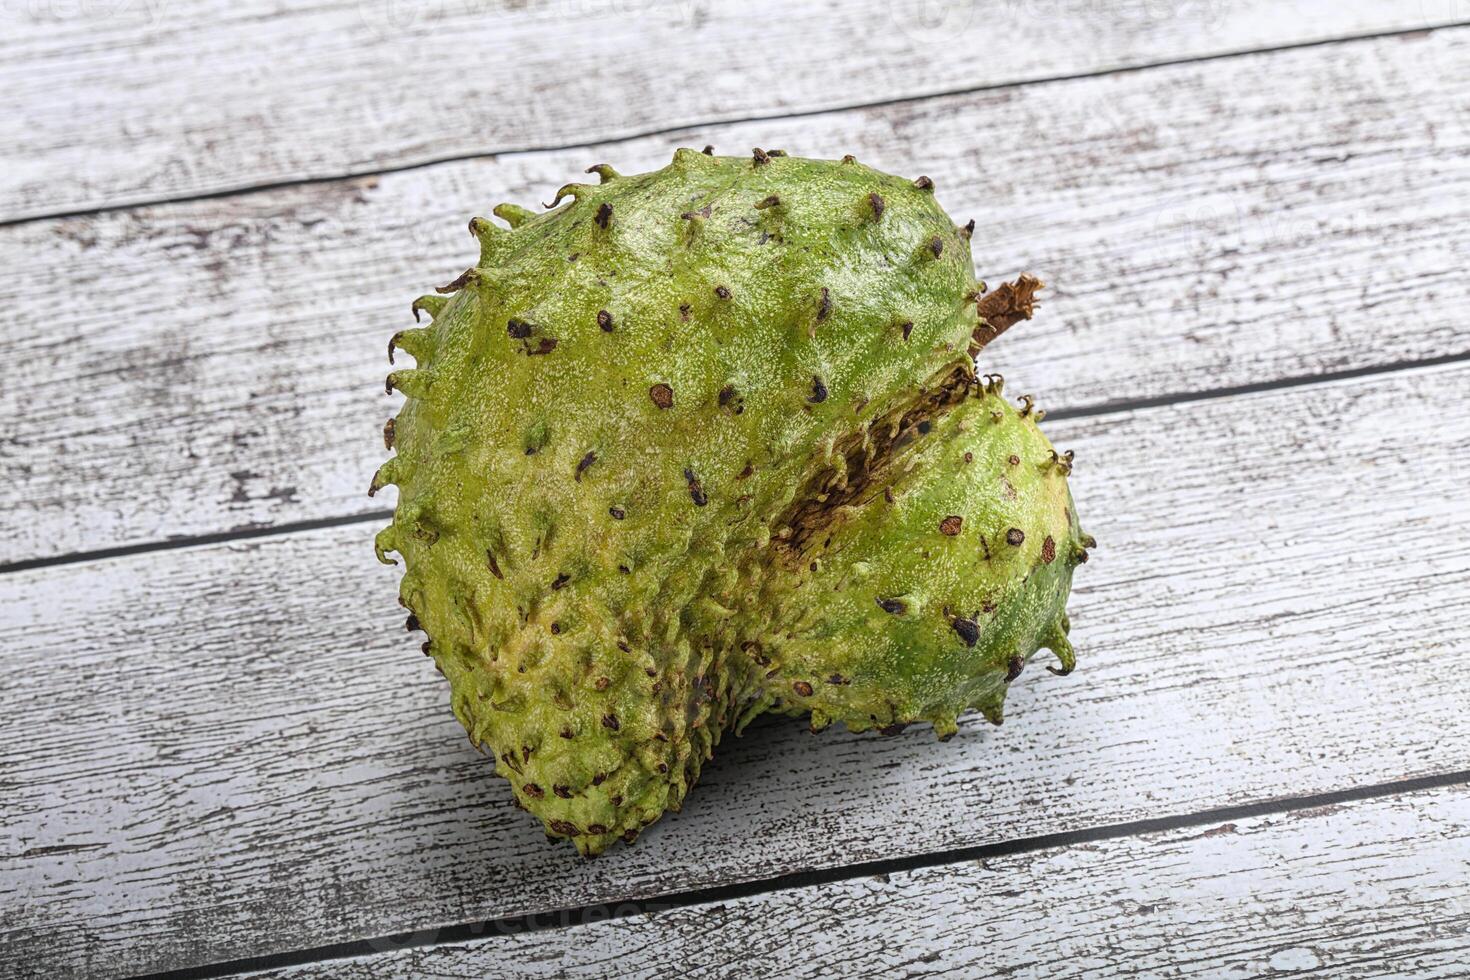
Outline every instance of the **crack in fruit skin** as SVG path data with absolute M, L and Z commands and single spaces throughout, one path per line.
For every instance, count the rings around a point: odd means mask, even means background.
M 544 215 L 508 204 L 493 209 L 509 229 L 477 217 L 469 225 L 481 248 L 477 263 L 411 307 L 429 323 L 396 333 L 388 347 L 415 359 L 390 373 L 386 387 L 407 399 L 383 435 L 394 455 L 374 475 L 370 491 L 397 486 L 397 510 L 375 543 L 380 561 L 405 563 L 399 598 L 450 688 L 454 714 L 549 833 L 593 855 L 679 807 L 722 735 L 767 711 L 810 715 L 814 730 L 835 722 L 892 733 L 923 720 L 946 738 L 969 707 L 998 723 L 1006 687 L 1038 648 L 1047 647 L 1071 670 L 1064 609 L 1073 568 L 1087 556 L 1065 481 L 1072 459 L 1057 455 L 1036 426 L 1041 413 L 1005 401 L 999 380 L 974 376 L 972 352 L 1032 311 L 1039 282 L 1026 276 L 987 295 L 969 259 L 973 224 L 958 228 L 935 202 L 933 181 L 895 178 L 856 163 L 807 160 L 768 150 L 733 158 L 681 149 L 662 171 L 625 176 L 598 164 L 600 183 L 563 186 Z

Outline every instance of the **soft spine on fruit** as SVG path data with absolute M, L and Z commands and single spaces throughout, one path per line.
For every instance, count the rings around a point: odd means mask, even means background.
M 369 492 L 398 487 L 396 515 L 375 541 L 380 561 L 406 561 L 399 595 L 437 668 L 449 679 L 454 713 L 548 832 L 594 854 L 678 808 L 722 735 L 767 711 L 810 715 L 813 731 L 834 723 L 891 734 L 920 721 L 948 739 L 968 708 L 999 724 L 1005 692 L 1037 649 L 1052 649 L 1064 674 L 1074 666 L 1065 607 L 1073 568 L 1088 557 L 1066 482 L 1073 458 L 1050 447 L 1029 395 L 1011 405 L 997 377 L 976 377 L 973 356 L 1015 322 L 1031 317 L 1040 283 L 1027 275 L 992 291 L 975 278 L 969 250 L 976 225 L 955 226 L 936 203 L 931 179 L 901 180 L 856 163 L 802 160 L 771 149 L 731 158 L 681 149 L 663 171 L 627 176 L 598 164 L 599 184 L 566 184 L 541 215 L 506 203 L 468 225 L 481 250 L 476 264 L 411 306 L 417 325 L 392 336 L 387 390 L 405 396 L 403 410 L 383 428 L 392 457 L 374 475 Z

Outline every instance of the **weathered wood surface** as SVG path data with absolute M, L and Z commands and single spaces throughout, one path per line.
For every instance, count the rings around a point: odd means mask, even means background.
M 41 3 L 16 0 L 0 8 L 0 220 L 170 198 L 294 179 L 362 173 L 468 154 L 590 143 L 681 126 L 791 113 L 1350 35 L 1417 28 L 1467 18 L 1460 0 L 1386 4 L 1373 0 L 1145 0 L 1116 4 L 1071 0 L 979 4 L 969 0 L 870 0 L 839 5 L 727 0 L 325 0 L 282 5 L 204 0 L 115 0 Z
M 1185 976 L 1463 977 L 1470 947 L 1470 789 L 1458 786 L 1400 796 L 986 859 L 787 890 L 711 905 L 698 905 L 577 926 L 555 933 L 496 935 L 462 944 L 427 946 L 250 975 L 298 979 L 326 976 L 359 980 L 406 977 L 625 978 L 764 976 L 826 979 L 839 967 L 844 976 L 921 977 L 1044 976 L 1048 977 Z
M 384 457 L 379 426 L 399 403 L 382 392 L 386 338 L 406 324 L 410 298 L 455 276 L 474 255 L 463 221 L 502 199 L 548 200 L 555 186 L 600 158 L 629 171 L 663 164 L 673 145 L 711 141 L 732 151 L 761 143 L 832 157 L 850 149 L 881 168 L 937 175 L 941 199 L 957 218 L 978 217 L 977 268 L 991 281 L 1029 268 L 1053 284 L 1038 319 L 1003 336 L 985 358 L 1054 411 L 1470 353 L 1463 315 L 1470 298 L 1470 134 L 1461 91 L 1444 80 L 1470 76 L 1470 29 L 1457 29 L 1081 79 L 780 122 L 732 125 L 608 146 L 458 163 L 374 178 L 0 228 L 0 251 L 16 274 L 0 278 L 0 303 L 9 313 L 0 348 L 11 382 L 0 387 L 0 458 L 12 491 L 0 518 L 0 563 L 368 511 L 367 480 Z
M 1470 746 L 1461 738 L 1470 672 L 1454 669 L 1470 652 L 1470 513 L 1463 505 L 1470 423 L 1470 365 L 1453 365 L 1047 424 L 1054 439 L 1080 453 L 1073 481 L 1082 516 L 1102 545 L 1078 577 L 1072 612 L 1082 667 L 1067 680 L 1027 672 L 998 731 L 970 717 L 954 742 L 806 734 L 793 722 L 769 722 L 724 746 L 683 814 L 655 825 L 638 845 L 589 863 L 546 841 L 450 719 L 444 685 L 402 630 L 393 571 L 372 563 L 368 524 L 0 575 L 0 646 L 9 651 L 0 696 L 0 777 L 6 802 L 0 833 L 0 973 L 128 973 L 282 951 L 439 925 L 636 897 L 1237 804 L 1470 769 Z M 1087 950 L 1088 935 L 1063 932 L 1056 956 Z M 1049 911 L 1035 904 L 1030 922 L 1043 931 Z

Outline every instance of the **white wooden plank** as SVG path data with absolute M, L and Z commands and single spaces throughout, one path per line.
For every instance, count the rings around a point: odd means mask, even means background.
M 457 275 L 474 254 L 463 222 L 502 199 L 549 200 L 554 187 L 601 158 L 628 172 L 664 164 L 673 145 L 713 141 L 731 151 L 758 144 L 831 157 L 853 149 L 865 161 L 900 172 L 933 174 L 952 214 L 981 220 L 975 251 L 980 272 L 993 281 L 1030 268 L 1052 284 L 1039 318 L 1007 334 L 986 357 L 1053 410 L 1470 353 L 1463 317 L 1470 298 L 1470 139 L 1458 79 L 1470 78 L 1470 30 L 1453 30 L 1079 80 L 768 124 L 737 125 L 610 146 L 463 163 L 363 180 L 0 229 L 0 251 L 16 274 L 0 278 L 0 305 L 9 312 L 0 343 L 10 382 L 0 387 L 0 465 L 11 478 L 12 497 L 0 515 L 0 563 L 365 511 L 367 481 L 384 457 L 379 427 L 399 402 L 382 394 L 386 338 L 406 324 L 410 298 Z
M 1003 729 L 967 717 L 955 741 L 806 734 L 797 721 L 770 721 L 723 745 L 682 815 L 655 824 L 639 843 L 589 862 L 547 842 L 450 718 L 444 684 L 402 629 L 394 572 L 372 562 L 368 524 L 0 575 L 0 644 L 9 654 L 0 696 L 0 776 L 6 799 L 0 842 L 0 907 L 7 910 L 0 971 L 115 974 L 204 963 L 447 924 L 621 899 L 1470 768 L 1470 744 L 1445 734 L 1463 729 L 1470 673 L 1454 667 L 1470 654 L 1470 513 L 1463 505 L 1470 423 L 1470 365 L 1457 365 L 1047 424 L 1055 440 L 1079 453 L 1073 482 L 1083 519 L 1102 544 L 1078 578 L 1071 612 L 1082 666 L 1067 680 L 1028 674 L 1013 693 Z
M 851 880 L 545 932 L 489 936 L 466 944 L 421 947 L 250 975 L 298 979 L 329 976 L 357 980 L 406 977 L 623 978 L 775 976 L 796 980 L 842 976 L 927 977 L 1032 976 L 1058 977 L 1191 976 L 1463 977 L 1470 949 L 1470 791 L 1459 787 L 1226 823 Z
M 1370 0 L 1217 0 L 1107 4 L 1078 0 L 980 4 L 967 0 L 862 0 L 850 3 L 796 4 L 765 0 L 314 0 L 286 5 L 205 0 L 118 0 L 44 3 L 19 0 L 0 7 L 0 220 L 189 195 L 292 179 L 360 173 L 460 155 L 588 143 L 687 125 L 805 111 L 1349 35 L 1416 28 L 1467 17 L 1459 0 L 1385 4 Z

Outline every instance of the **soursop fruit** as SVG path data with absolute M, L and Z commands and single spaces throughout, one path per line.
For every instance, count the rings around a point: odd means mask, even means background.
M 1031 315 L 1039 282 L 1027 276 L 989 292 L 975 277 L 969 247 L 974 222 L 958 228 L 936 203 L 931 180 L 891 177 L 855 162 L 797 159 L 773 150 L 732 158 L 680 149 L 665 169 L 635 176 L 593 166 L 601 182 L 567 184 L 542 215 L 505 203 L 493 211 L 508 227 L 473 218 L 479 261 L 412 308 L 431 322 L 394 335 L 388 350 L 415 358 L 386 379 L 407 401 L 384 431 L 392 456 L 373 477 L 371 488 L 398 487 L 395 518 L 376 538 L 379 560 L 406 563 L 399 598 L 450 688 L 454 714 L 549 833 L 593 855 L 678 808 L 721 737 L 766 711 L 809 715 L 814 731 L 833 723 L 891 733 L 921 720 L 946 739 L 971 707 L 998 724 L 1006 690 L 1038 648 L 1053 650 L 1063 674 L 1073 667 L 1065 607 L 1073 568 L 1088 556 L 1066 483 L 1072 456 L 1057 454 L 1040 431 L 1030 397 L 1011 405 L 998 378 L 975 375 L 974 355 L 1001 331 Z

